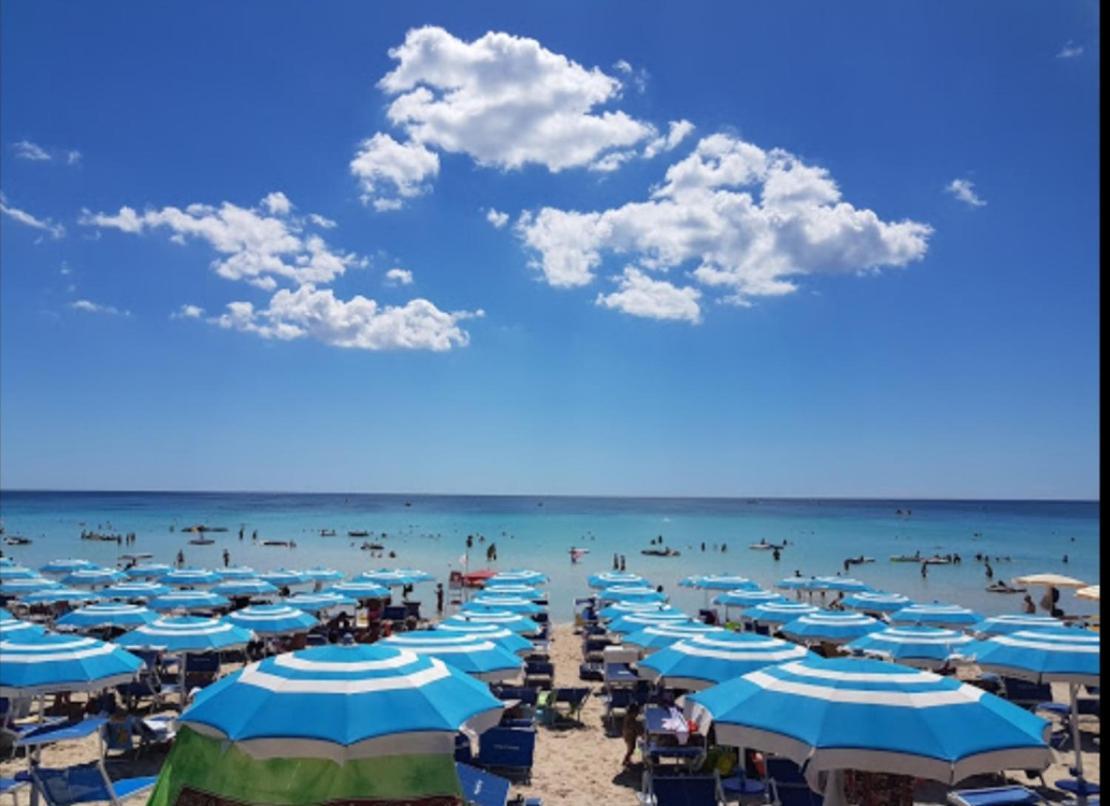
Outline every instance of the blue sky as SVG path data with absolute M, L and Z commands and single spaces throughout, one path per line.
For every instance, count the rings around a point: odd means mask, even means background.
M 287 3 L 69 4 L 3 3 L 0 258 L 0 483 L 9 488 L 300 490 L 771 496 L 1098 497 L 1098 10 L 1096 2 L 1033 3 L 669 4 L 435 4 Z

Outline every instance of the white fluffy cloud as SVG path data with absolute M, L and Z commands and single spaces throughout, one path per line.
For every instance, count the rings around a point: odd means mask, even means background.
M 787 294 L 795 290 L 794 277 L 818 273 L 855 273 L 890 266 L 903 266 L 924 256 L 931 227 L 914 221 L 885 222 L 872 210 L 860 209 L 842 200 L 839 188 L 824 169 L 807 165 L 782 149 L 766 150 L 728 135 L 718 134 L 701 139 L 692 155 L 670 166 L 661 185 L 646 200 L 599 212 L 581 212 L 547 207 L 521 215 L 515 231 L 535 257 L 532 262 L 549 284 L 560 288 L 590 284 L 606 252 L 631 258 L 645 270 L 661 272 L 686 266 L 703 286 L 723 289 L 729 302 L 747 305 L 752 297 Z M 630 288 L 638 281 L 624 277 Z
M 1056 55 L 1059 59 L 1066 59 L 1075 58 L 1081 55 L 1084 51 L 1083 46 L 1077 45 L 1074 41 L 1069 40 Z
M 202 317 L 204 313 L 204 308 L 191 304 L 183 304 L 179 309 L 170 315 L 170 319 L 198 319 Z
M 12 207 L 8 204 L 6 196 L 0 193 L 0 213 L 23 225 L 39 230 L 55 239 L 59 239 L 65 236 L 65 227 L 47 218 L 39 218 L 21 209 Z
M 394 268 L 387 271 L 385 275 L 387 281 L 392 285 L 411 285 L 414 281 L 413 272 L 401 268 Z
M 265 209 L 240 207 L 226 201 L 218 207 L 205 204 L 192 204 L 182 209 L 172 206 L 140 213 L 124 205 L 117 214 L 83 212 L 80 222 L 88 226 L 117 229 L 125 233 L 138 234 L 149 230 L 164 229 L 172 232 L 171 241 L 182 243 L 191 238 L 207 242 L 220 256 L 212 265 L 217 274 L 228 279 L 245 280 L 263 289 L 271 290 L 277 287 L 277 277 L 297 284 L 330 282 L 351 267 L 365 265 L 366 261 L 354 254 L 332 251 L 320 236 L 305 230 L 306 221 L 289 215 L 293 205 L 283 193 L 271 193 L 262 201 Z
M 595 304 L 636 316 L 664 320 L 680 320 L 696 324 L 700 322 L 700 307 L 698 303 L 702 293 L 694 287 L 680 288 L 664 280 L 656 280 L 634 267 L 627 267 L 618 280 L 619 286 L 617 291 L 609 294 L 599 294 Z
M 358 178 L 363 191 L 363 201 L 374 206 L 378 211 L 393 210 L 401 207 L 404 200 L 421 195 L 428 190 L 428 181 L 439 174 L 439 156 L 420 143 L 413 140 L 402 144 L 387 134 L 379 133 L 361 143 L 360 149 L 350 164 L 351 173 Z
M 966 179 L 959 178 L 953 180 L 944 188 L 957 199 L 962 202 L 974 207 L 981 207 L 987 204 L 976 192 L 974 188 L 974 183 Z
M 443 312 L 427 299 L 414 299 L 401 306 L 381 306 L 374 300 L 358 295 L 347 301 L 337 299 L 331 289 L 318 289 L 309 284 L 295 290 L 281 289 L 273 295 L 267 308 L 258 311 L 250 302 L 233 302 L 228 305 L 226 313 L 212 320 L 221 327 L 253 333 L 267 339 L 289 340 L 311 338 L 333 346 L 374 351 L 405 349 L 444 351 L 469 344 L 469 334 L 459 326 L 461 321 L 483 315 L 482 311 Z
M 686 119 L 669 122 L 667 134 L 658 136 L 646 145 L 643 151 L 643 158 L 650 159 L 661 153 L 673 150 L 689 135 L 694 131 L 695 125 Z
M 508 222 L 510 217 L 507 213 L 491 208 L 486 212 L 486 219 L 494 228 L 499 229 L 503 228 Z
M 86 299 L 79 299 L 69 304 L 75 310 L 91 313 L 115 316 L 130 317 L 130 311 L 119 309 L 113 306 L 93 302 Z
M 45 149 L 30 141 L 24 140 L 14 143 L 12 146 L 16 157 L 22 159 L 30 161 L 51 161 L 51 154 Z

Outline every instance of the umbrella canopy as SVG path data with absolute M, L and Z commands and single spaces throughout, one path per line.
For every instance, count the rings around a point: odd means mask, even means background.
M 818 612 L 803 615 L 792 621 L 783 624 L 780 630 L 783 634 L 795 640 L 806 643 L 823 642 L 838 644 L 854 640 L 882 628 L 883 623 L 865 614 L 853 612 Z
M 1043 769 L 1052 761 L 1046 721 L 981 689 L 944 676 L 882 661 L 850 658 L 826 659 L 811 657 L 755 671 L 686 698 L 687 714 L 703 727 L 713 722 L 719 742 L 786 756 L 803 765 L 810 780 L 820 771 L 851 769 L 900 774 L 954 783 L 976 773 L 996 773 L 1003 769 Z
M 434 577 L 430 574 L 416 569 L 378 569 L 369 572 L 365 572 L 356 577 L 356 581 L 366 581 L 389 587 L 399 587 L 432 581 Z
M 517 597 L 495 596 L 482 594 L 469 601 L 461 608 L 465 611 L 505 611 L 518 614 L 533 615 L 543 612 L 544 608 L 529 600 Z
M 35 604 L 50 604 L 88 602 L 97 601 L 102 598 L 99 594 L 86 590 L 58 586 L 42 589 L 21 596 L 20 601 L 24 604 L 30 605 Z
M 870 586 L 858 579 L 835 576 L 821 576 L 811 579 L 807 585 L 807 589 L 852 592 L 868 592 L 872 590 Z
M 278 589 L 272 582 L 254 578 L 226 580 L 214 586 L 211 590 L 214 594 L 230 597 L 258 597 L 278 594 Z
M 715 605 L 730 607 L 732 606 L 749 607 L 762 603 L 787 601 L 781 595 L 774 592 L 760 589 L 746 590 L 732 590 L 718 595 L 712 600 Z
M 622 646 L 637 648 L 641 650 L 646 654 L 673 644 L 683 639 L 705 634 L 725 632 L 722 628 L 698 623 L 684 623 L 668 624 L 664 622 L 657 625 L 646 626 L 642 629 L 624 636 L 621 642 Z
M 344 575 L 340 572 L 336 570 L 317 566 L 306 570 L 302 571 L 302 575 L 307 579 L 313 581 L 339 581 L 343 579 Z
M 303 584 L 310 581 L 302 572 L 285 569 L 279 569 L 271 571 L 258 573 L 257 578 L 270 584 L 276 586 L 291 586 Z
M 254 579 L 258 577 L 258 572 L 250 566 L 232 566 L 220 568 L 218 572 L 222 580 Z
M 41 575 L 32 569 L 16 565 L 9 565 L 11 566 L 0 567 L 0 581 L 18 579 L 33 579 L 37 578 Z
M 935 669 L 945 665 L 952 654 L 973 641 L 971 637 L 955 630 L 918 626 L 890 627 L 872 632 L 842 646 L 842 651 L 849 651 L 883 658 L 918 668 Z
M 99 592 L 104 596 L 109 598 L 132 599 L 148 599 L 171 592 L 171 588 L 158 582 L 125 581 L 110 586 Z
M 1100 601 L 1100 586 L 1096 584 L 1097 585 L 1088 586 L 1077 590 L 1075 594 L 1077 598 L 1086 599 L 1096 601 Z
M 608 605 L 599 612 L 598 616 L 603 619 L 614 619 L 628 614 L 651 612 L 668 612 L 678 610 L 672 606 L 663 602 L 640 602 L 621 601 Z
M 99 567 L 94 563 L 85 559 L 75 558 L 65 558 L 63 559 L 55 559 L 40 567 L 40 571 L 45 574 L 57 574 L 64 575 L 80 569 L 89 569 Z
M 59 627 L 64 626 L 80 630 L 107 627 L 131 628 L 152 622 L 158 618 L 158 614 L 148 608 L 137 605 L 109 602 L 111 603 L 93 603 L 67 613 L 55 622 Z
M 914 604 L 896 611 L 889 617 L 892 624 L 914 624 L 943 627 L 966 627 L 974 624 L 982 620 L 982 616 L 967 608 L 956 605 L 935 604 Z
M 27 635 L 27 630 L 19 633 L 4 636 L 0 643 L 0 696 L 8 697 L 41 693 L 71 691 L 92 691 L 107 688 L 130 681 L 142 666 L 142 660 L 112 644 L 90 638 L 46 633 Z
M 214 585 L 222 580 L 221 574 L 208 569 L 188 568 L 181 568 L 170 571 L 160 578 L 166 584 L 183 587 Z
M 753 581 L 745 577 L 737 575 L 715 574 L 708 575 L 697 575 L 685 578 L 680 584 L 686 587 L 691 587 L 704 590 L 728 591 L 739 590 L 759 590 L 759 585 Z
M 799 576 L 783 578 L 775 583 L 774 587 L 785 590 L 804 590 L 809 589 L 813 577 L 808 578 Z
M 901 594 L 881 592 L 869 592 L 865 591 L 853 594 L 844 598 L 842 604 L 846 607 L 866 613 L 880 613 L 887 614 L 915 604 L 909 598 Z
M 1014 579 L 1014 583 L 1020 585 L 1037 585 L 1054 587 L 1059 588 L 1083 588 L 1088 584 L 1077 579 L 1059 574 L 1051 573 L 1042 573 L 1020 576 Z
M 317 612 L 334 607 L 352 607 L 357 605 L 357 599 L 337 593 L 321 592 L 319 593 L 299 593 L 284 599 L 284 603 L 292 607 L 312 612 Z
M 645 585 L 614 585 L 605 588 L 598 593 L 599 602 L 662 602 L 668 598 L 661 592 Z
M 219 619 L 188 616 L 174 617 L 162 617 L 150 623 L 122 635 L 116 642 L 126 648 L 156 650 L 172 653 L 200 653 L 241 648 L 253 639 L 249 630 Z
M 496 596 L 510 596 L 532 600 L 541 599 L 546 599 L 547 594 L 536 587 L 522 584 L 500 583 L 496 584 L 488 584 L 483 589 L 483 595 Z
M 686 614 L 677 610 L 663 611 L 636 613 L 627 614 L 615 619 L 608 624 L 606 628 L 608 632 L 616 634 L 629 634 L 640 630 L 648 626 L 658 626 L 664 624 L 687 624 L 696 623 Z
M 1053 617 L 1028 614 L 1005 614 L 996 616 L 987 617 L 973 626 L 972 632 L 981 637 L 1025 631 L 1048 629 L 1052 630 L 1063 628 L 1065 623 Z
M 522 635 L 530 635 L 540 632 L 540 625 L 529 617 L 505 611 L 465 611 L 446 619 L 441 625 L 456 623 L 468 624 L 472 623 L 496 625 Z
M 487 580 L 487 584 L 493 584 L 502 583 L 536 585 L 546 583 L 548 579 L 547 575 L 537 571 L 525 569 L 518 569 L 507 571 L 499 572 L 495 574 Z
M 661 681 L 666 687 L 694 690 L 701 690 L 766 666 L 806 658 L 812 653 L 797 644 L 775 638 L 746 633 L 724 632 L 686 638 L 656 652 L 639 662 L 638 667 L 640 676 L 653 681 Z
M 0 567 L 9 567 L 16 564 L 11 558 L 7 557 L 0 557 Z
M 170 565 L 159 563 L 146 563 L 136 565 L 126 569 L 124 572 L 128 577 L 140 579 L 160 579 L 173 570 Z
M 603 589 L 613 585 L 629 585 L 642 584 L 646 582 L 644 578 L 636 574 L 629 572 L 620 572 L 610 571 L 592 575 L 587 580 L 590 587 L 597 589 Z
M 243 628 L 251 630 L 260 635 L 282 635 L 306 632 L 318 623 L 318 619 L 308 613 L 284 604 L 275 605 L 255 605 L 231 612 L 224 619 Z
M 435 658 L 480 680 L 495 682 L 517 677 L 523 669 L 523 662 L 520 657 L 494 641 L 466 633 L 457 633 L 434 631 L 414 631 L 393 635 L 382 641 L 383 645 L 411 652 L 417 655 Z
M 40 634 L 44 632 L 44 628 L 38 624 L 31 622 L 18 619 L 14 617 L 5 610 L 0 609 L 0 639 L 30 630 L 29 634 Z
M 208 591 L 185 590 L 169 593 L 152 599 L 149 603 L 150 608 L 160 611 L 185 610 L 208 610 L 230 606 L 230 601 L 224 597 Z
M 329 587 L 326 591 L 353 598 L 357 600 L 380 599 L 390 598 L 389 588 L 370 582 L 347 581 L 338 583 Z
M 460 623 L 454 622 L 442 622 L 433 629 L 454 635 L 466 634 L 475 638 L 493 641 L 512 653 L 519 655 L 528 654 L 534 651 L 534 646 L 531 641 L 508 629 L 494 624 L 471 622 Z
M 960 656 L 977 664 L 981 669 L 1006 675 L 1031 679 L 1037 682 L 1056 681 L 1098 686 L 1099 675 L 1100 638 L 1096 632 L 1072 628 L 1061 628 L 1016 632 L 974 642 L 961 649 Z
M 765 624 L 780 624 L 792 621 L 803 615 L 820 612 L 820 608 L 812 605 L 798 602 L 769 602 L 750 607 L 741 612 L 745 619 Z
M 62 584 L 72 586 L 107 586 L 126 579 L 126 575 L 117 570 L 104 568 L 83 568 L 72 571 L 61 579 Z
M 0 580 L 0 595 L 9 596 L 20 596 L 42 590 L 59 587 L 58 582 L 41 577 L 34 577 L 30 578 L 20 578 Z

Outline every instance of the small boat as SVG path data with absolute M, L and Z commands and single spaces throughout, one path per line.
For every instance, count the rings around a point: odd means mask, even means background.
M 207 545 L 214 544 L 215 540 L 211 538 L 203 537 L 197 537 L 189 540 L 188 543 L 192 545 Z
M 364 542 L 360 547 L 361 550 L 366 550 L 379 551 L 384 550 L 384 546 L 380 544 L 376 543 Z
M 32 539 L 21 536 L 8 536 L 4 538 L 4 543 L 7 545 L 27 545 L 32 543 Z
M 336 536 L 336 531 L 333 529 L 321 529 L 319 533 L 321 537 L 325 537 Z
M 370 533 L 366 530 L 349 530 L 347 534 L 350 537 L 368 537 Z
M 890 557 L 890 562 L 921 562 L 923 558 L 913 555 L 895 555 Z
M 921 561 L 927 565 L 940 565 L 951 564 L 951 560 L 945 557 L 934 556 Z
M 875 558 L 871 557 L 859 557 L 855 558 L 849 558 L 848 561 L 849 565 L 872 563 L 875 562 Z
M 986 586 L 985 590 L 991 592 L 1011 594 L 1018 593 L 1025 593 L 1027 589 L 1012 587 L 1003 582 L 997 582 Z
M 664 549 L 645 549 L 641 550 L 641 554 L 649 556 L 670 557 L 680 556 L 681 552 L 677 550 L 669 548 Z
M 264 546 L 276 546 L 291 547 L 296 546 L 294 542 L 290 540 L 264 540 L 259 542 Z
M 777 544 L 762 542 L 758 543 L 750 544 L 749 548 L 753 550 L 772 550 L 777 549 L 781 550 L 785 547 L 784 544 Z

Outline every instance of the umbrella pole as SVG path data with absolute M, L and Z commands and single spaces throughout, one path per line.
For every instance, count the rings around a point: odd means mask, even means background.
M 1075 774 L 1078 779 L 1083 780 L 1083 774 L 1079 727 L 1078 724 L 1078 706 L 1077 702 L 1078 688 L 1078 684 L 1074 683 L 1069 683 L 1071 728 L 1071 731 L 1075 757 Z
M 186 679 L 186 665 L 187 653 L 183 653 L 179 660 L 179 679 L 181 703 L 180 708 L 182 714 L 186 706 L 186 691 L 185 687 Z
M 828 770 L 825 791 L 823 794 L 823 803 L 827 806 L 849 806 L 844 791 L 844 779 L 842 770 Z

